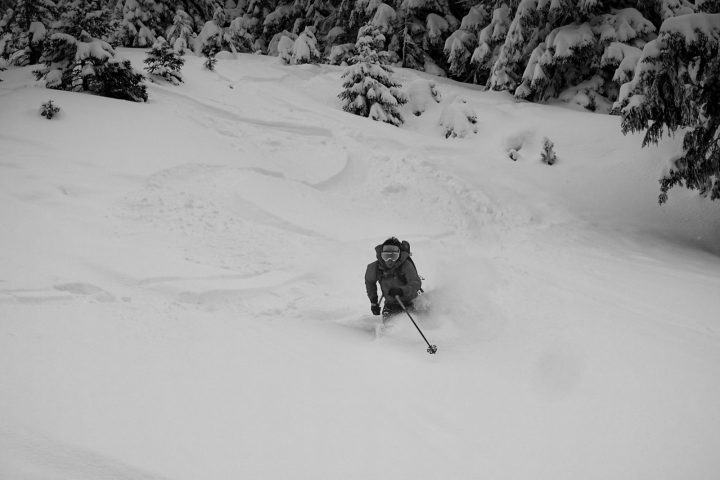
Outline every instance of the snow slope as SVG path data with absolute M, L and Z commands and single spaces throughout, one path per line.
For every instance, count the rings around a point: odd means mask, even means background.
M 244 55 L 220 60 L 215 73 L 202 70 L 201 59 L 188 56 L 181 87 L 149 84 L 150 102 L 139 104 L 45 89 L 33 80 L 31 68 L 0 72 L 0 393 L 0 479 L 111 479 L 176 480 L 258 478 L 359 479 L 712 479 L 720 477 L 720 326 L 720 208 L 692 193 L 674 189 L 666 206 L 657 206 L 658 179 L 679 144 L 677 138 L 653 149 L 640 149 L 640 137 L 620 134 L 619 118 L 513 101 L 507 96 L 402 69 L 396 76 L 407 85 L 435 80 L 444 97 L 399 129 L 347 114 L 338 108 L 341 68 L 326 66 L 282 66 L 276 58 Z M 376 339 L 362 278 L 376 245 L 392 234 L 410 241 L 425 284 L 428 309 L 415 318 L 439 353 L 431 357 L 408 318 L 397 317 L 387 335 Z M 437 122 L 443 107 L 460 95 L 478 112 L 478 134 L 462 139 L 444 140 Z M 550 168 L 538 160 L 544 136 L 554 141 L 560 162 Z M 50 98 L 63 109 L 56 121 L 41 118 L 37 108 Z M 144 51 L 122 50 L 140 68 Z M 516 163 L 507 158 L 511 147 L 520 153 Z

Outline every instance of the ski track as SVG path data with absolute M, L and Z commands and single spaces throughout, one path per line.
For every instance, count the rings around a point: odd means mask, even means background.
M 478 460 L 493 479 L 544 467 L 538 478 L 567 478 L 554 473 L 591 471 L 588 478 L 597 478 L 594 467 L 561 468 L 579 428 L 605 426 L 588 411 L 615 393 L 598 391 L 603 376 L 656 374 L 633 344 L 617 346 L 626 331 L 647 342 L 643 347 L 690 358 L 695 354 L 672 350 L 680 342 L 708 349 L 696 354 L 699 365 L 715 353 L 719 338 L 700 314 L 695 322 L 667 316 L 662 307 L 672 303 L 674 266 L 631 241 L 622 249 L 610 233 L 600 233 L 542 194 L 518 181 L 495 179 L 492 167 L 485 176 L 452 167 L 452 160 L 478 155 L 466 142 L 429 141 L 414 148 L 417 132 L 399 131 L 390 138 L 379 124 L 354 130 L 363 120 L 352 118 L 340 126 L 333 125 L 336 112 L 307 109 L 284 98 L 271 98 L 261 115 L 276 117 L 286 110 L 298 121 L 270 121 L 242 115 L 242 109 L 209 97 L 194 97 L 160 85 L 151 85 L 152 95 L 238 153 L 238 158 L 211 159 L 159 169 L 149 175 L 132 177 L 134 188 L 114 200 L 105 218 L 120 244 L 142 245 L 129 266 L 96 258 L 79 261 L 79 268 L 51 274 L 44 284 L 19 287 L 10 279 L 0 293 L 0 304 L 20 313 L 22 304 L 66 308 L 72 314 L 117 316 L 120 335 L 137 336 L 136 343 L 108 342 L 108 349 L 145 348 L 161 382 L 200 372 L 213 378 L 197 379 L 209 388 L 220 413 L 244 420 L 245 378 L 226 379 L 218 370 L 249 376 L 261 386 L 256 413 L 274 413 L 265 403 L 282 406 L 263 424 L 249 424 L 249 430 L 267 441 L 283 442 L 296 411 L 341 421 L 341 434 L 363 425 L 338 407 L 324 416 L 305 398 L 288 396 L 289 389 L 301 389 L 309 368 L 360 367 L 357 375 L 329 370 L 335 377 L 369 389 L 388 429 L 377 429 L 397 441 L 403 434 L 432 437 L 439 447 L 402 455 L 403 462 L 436 457 L 455 472 L 474 467 L 467 454 L 482 452 Z M 0 466 L 30 478 L 165 480 L 161 476 L 81 448 L 0 425 Z M 362 281 L 365 265 L 374 259 L 373 246 L 391 234 L 412 240 L 421 274 L 428 277 L 414 317 L 439 354 L 428 359 L 418 333 L 405 314 L 396 315 L 383 335 L 375 335 L 378 318 L 368 314 Z M 542 129 L 520 125 L 498 139 L 488 140 L 488 157 L 515 148 L 524 160 L 535 155 Z M 672 413 L 682 401 L 653 395 L 667 387 L 666 382 L 627 384 L 637 390 L 624 417 L 603 411 L 614 422 L 630 419 L 635 403 L 660 402 L 654 413 Z M 309 323 L 320 323 L 310 334 L 327 357 L 305 363 L 305 346 L 267 340 L 271 336 L 290 337 Z M 213 415 L 189 409 L 197 405 L 186 398 L 166 398 L 156 392 L 150 398 L 189 408 L 186 420 L 203 441 L 217 433 L 203 423 Z M 402 416 L 399 406 L 375 397 L 396 394 L 407 400 L 423 392 L 434 396 L 445 411 L 428 401 Z M 643 281 L 662 277 L 663 283 L 640 301 L 626 293 Z M 682 277 L 697 282 L 699 298 L 715 278 L 700 264 L 696 274 Z M 315 381 L 333 400 L 359 406 L 341 393 L 343 386 L 327 386 L 324 377 Z M 552 446 L 561 451 L 546 459 L 543 439 L 556 427 L 562 431 Z M 244 347 L 267 362 L 259 368 L 245 353 L 240 336 L 247 333 L 257 344 Z M 505 121 L 522 106 L 488 103 Z M 274 70 L 262 83 L 284 84 L 295 76 Z M 638 428 L 655 433 L 664 427 L 650 417 L 638 419 Z M 625 284 L 617 279 L 628 261 L 640 271 Z M 20 137 L 0 137 L 21 147 L 48 148 Z M 224 84 L 239 85 L 251 76 L 216 75 Z M 394 372 L 381 385 L 372 365 Z M 388 460 L 377 462 L 378 468 L 399 462 L 391 445 Z M 135 375 L 148 367 L 141 361 L 125 384 L 136 386 Z M 297 153 L 315 163 L 303 166 L 289 161 Z M 352 453 L 357 444 L 342 450 L 358 463 L 368 460 Z M 273 374 L 291 384 L 272 390 Z M 515 468 L 509 464 L 527 452 L 532 456 Z M 350 335 L 352 342 L 337 342 L 331 334 Z M 586 283 L 585 289 L 565 283 L 564 273 L 573 281 Z M 635 473 L 643 473 L 641 462 L 628 461 Z M 301 439 L 305 430 L 294 429 L 287 438 Z M 696 372 L 700 386 L 712 370 Z M 180 353 L 167 346 L 183 338 Z M 608 433 L 598 441 L 610 444 L 615 437 Z M 341 361 L 354 355 L 362 359 L 356 364 Z M 649 448 L 654 453 L 666 444 L 655 442 Z M 569 312 L 586 312 L 584 318 L 571 318 Z M 155 358 L 168 352 L 179 354 L 177 358 Z M 581 451 L 578 459 L 601 457 Z M 229 430 L 246 423 L 222 423 Z M 599 298 L 612 298 L 612 305 L 603 305 Z M 293 468 L 272 465 L 285 474 Z M 616 280 L 622 291 L 606 286 Z M 40 193 L 25 198 L 39 203 Z M 236 382 L 233 398 L 224 398 Z M 195 396 L 196 384 L 184 392 Z M 508 203 L 511 193 L 522 198 Z M 222 444 L 231 452 L 237 445 Z M 456 368 L 475 361 L 469 369 Z
M 185 104 L 197 107 L 206 112 L 205 119 L 214 120 L 220 118 L 234 122 L 239 122 L 263 130 L 269 129 L 276 130 L 303 136 L 327 138 L 333 138 L 333 132 L 329 129 L 321 127 L 314 127 L 299 123 L 276 121 L 265 121 L 243 116 L 228 110 L 222 106 L 211 105 L 216 101 L 212 99 L 206 99 L 202 102 L 200 98 L 191 97 L 185 94 L 166 88 L 156 89 L 167 97 L 179 99 Z
M 0 477 L 3 473 L 3 466 L 18 465 L 18 470 L 10 470 L 23 476 L 14 478 L 70 478 L 74 480 L 169 480 L 165 477 L 151 473 L 88 449 L 74 447 L 52 439 L 28 432 L 18 433 L 0 425 Z

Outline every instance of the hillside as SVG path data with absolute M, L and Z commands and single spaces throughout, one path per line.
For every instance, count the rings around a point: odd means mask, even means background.
M 398 80 L 419 92 L 434 80 L 443 96 L 419 117 L 405 109 L 406 124 L 400 129 L 347 114 L 338 108 L 341 67 L 281 65 L 275 57 L 241 55 L 219 60 L 216 73 L 203 70 L 201 58 L 187 57 L 183 86 L 148 84 L 149 102 L 143 104 L 49 90 L 34 81 L 31 67 L 0 72 L 0 225 L 0 478 L 191 480 L 252 478 L 463 479 L 711 479 L 720 476 L 720 383 L 720 209 L 695 193 L 674 189 L 666 206 L 657 205 L 658 179 L 680 140 L 641 150 L 639 136 L 622 136 L 618 118 L 555 106 L 515 102 L 514 98 L 408 70 L 397 71 Z M 417 321 L 439 352 L 431 357 L 408 318 L 397 317 L 387 334 L 377 339 L 363 284 L 364 267 L 374 259 L 374 247 L 392 234 L 410 241 L 426 292 Z M 445 139 L 437 122 L 442 110 L 460 95 L 478 114 L 477 133 L 461 139 Z M 553 140 L 560 161 L 551 167 L 539 161 L 543 137 Z M 50 98 L 63 109 L 59 117 L 47 122 L 37 111 Z M 140 69 L 143 50 L 120 49 Z M 507 157 L 511 147 L 520 153 L 516 162 Z

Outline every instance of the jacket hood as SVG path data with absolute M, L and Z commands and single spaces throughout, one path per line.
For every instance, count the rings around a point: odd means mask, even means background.
M 382 259 L 381 255 L 383 246 L 382 244 L 375 246 L 376 255 L 377 261 L 378 259 L 380 269 L 385 270 L 389 270 L 393 269 L 397 267 L 403 263 L 410 257 L 410 253 L 406 251 L 400 250 L 400 256 L 397 262 L 392 267 L 388 268 L 385 263 Z

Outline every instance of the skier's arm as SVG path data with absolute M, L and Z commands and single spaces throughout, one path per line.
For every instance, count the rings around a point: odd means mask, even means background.
M 415 299 L 418 295 L 418 291 L 421 290 L 422 282 L 412 261 L 408 260 L 402 264 L 404 274 L 408 284 L 402 287 L 403 293 L 403 297 L 409 300 Z
M 377 262 L 373 262 L 367 266 L 367 269 L 365 275 L 365 283 L 367 295 L 372 305 L 378 305 L 377 282 Z

